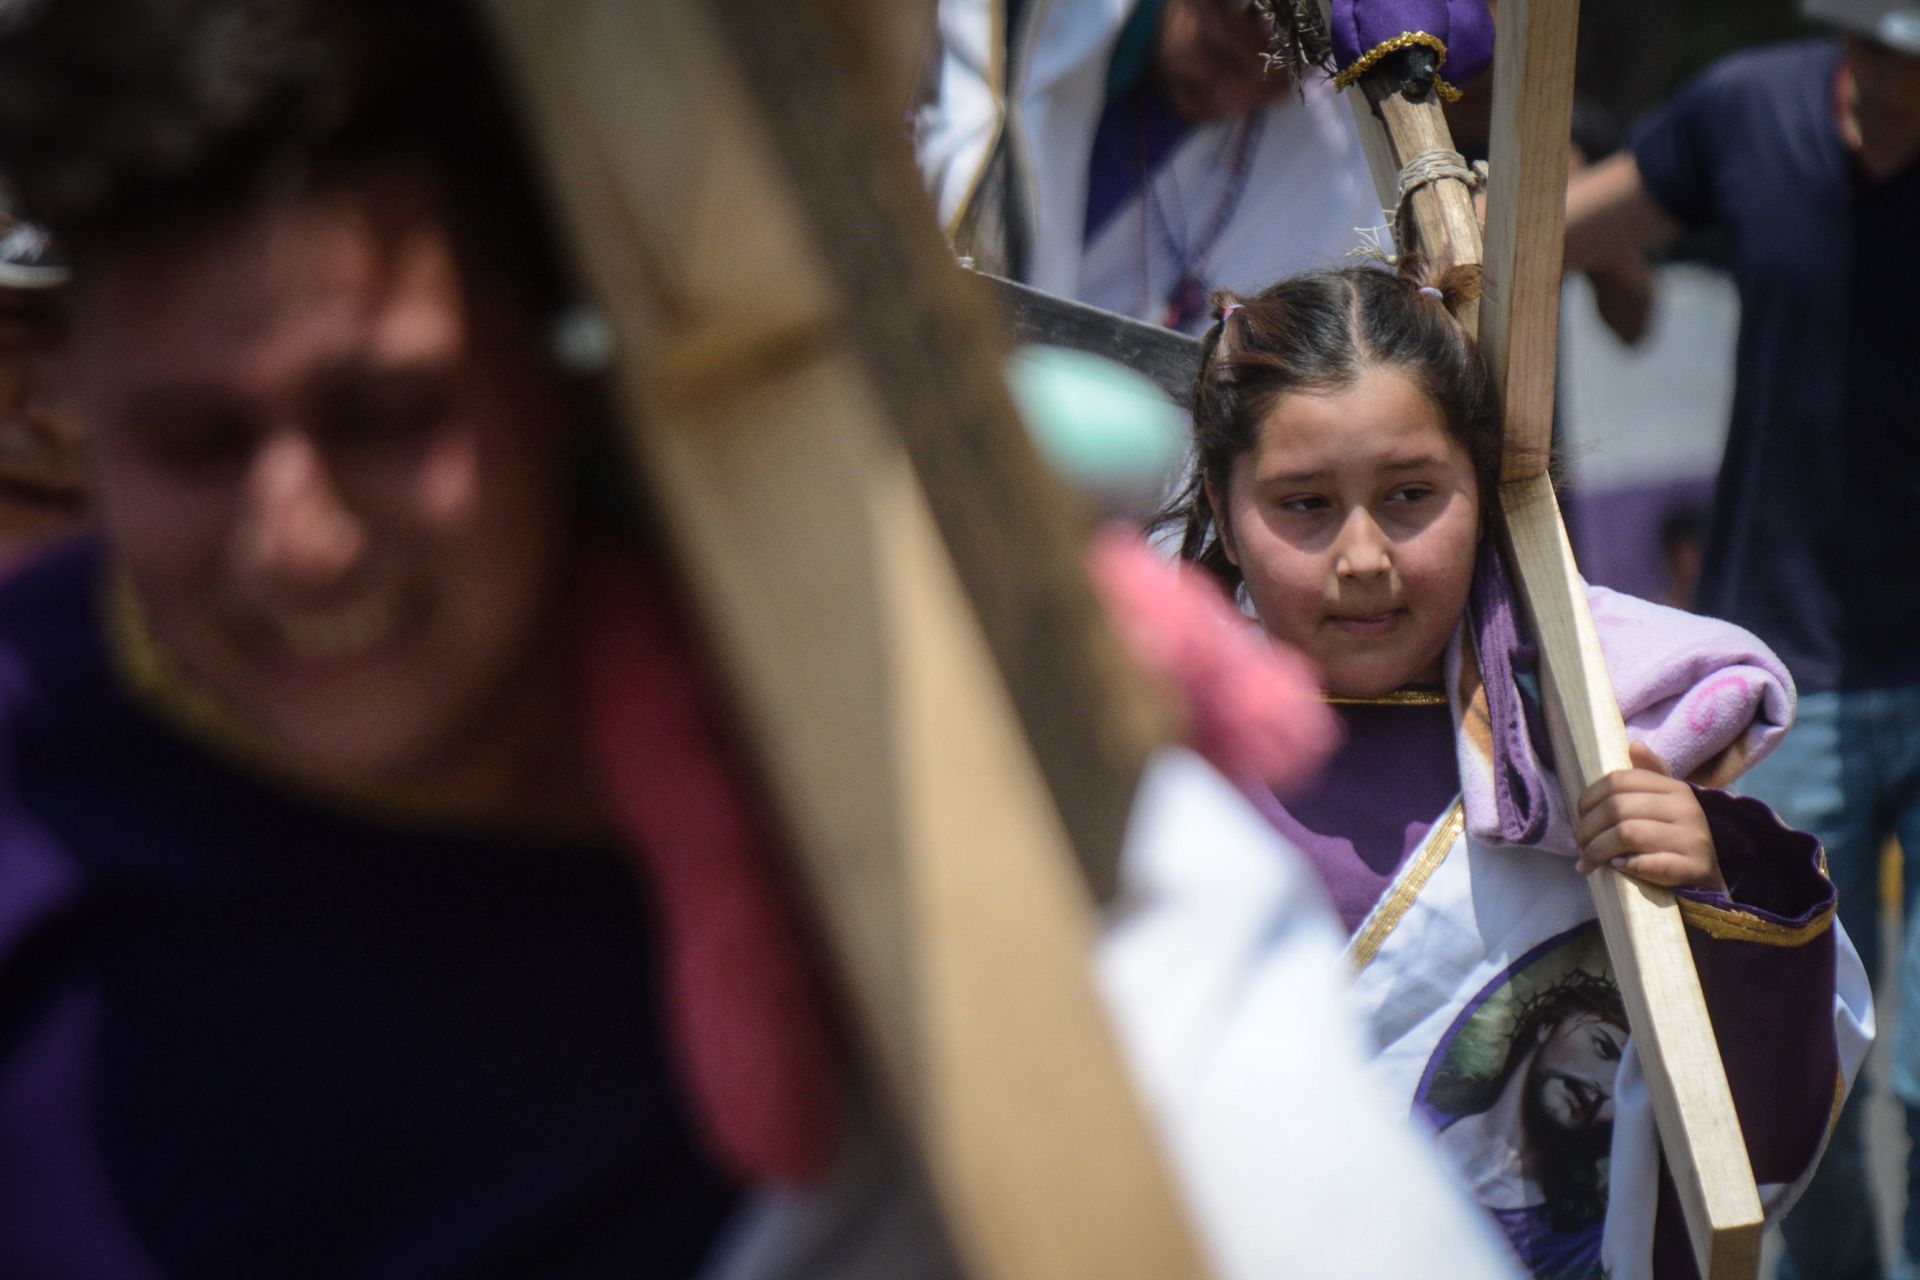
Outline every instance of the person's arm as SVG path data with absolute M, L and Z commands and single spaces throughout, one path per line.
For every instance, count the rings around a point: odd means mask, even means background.
M 1671 241 L 1681 231 L 1681 223 L 1659 203 L 1643 183 L 1633 152 L 1625 150 L 1574 174 L 1569 181 L 1566 215 L 1565 268 L 1590 272 L 1611 270 Z

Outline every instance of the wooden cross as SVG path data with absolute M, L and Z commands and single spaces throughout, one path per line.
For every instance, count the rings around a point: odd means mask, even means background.
M 914 1140 L 969 1273 L 1011 1279 L 1177 1280 L 1204 1272 L 1182 1209 L 1135 1101 L 1089 978 L 1098 898 L 1113 889 L 1122 827 L 1149 749 L 1165 737 L 1163 710 L 1137 681 L 1098 611 L 1080 564 L 1086 532 L 1029 445 L 1003 384 L 1004 338 L 986 299 L 952 264 L 901 137 L 902 61 L 871 33 L 897 28 L 898 6 L 859 1 L 487 0 L 582 279 L 608 316 L 616 341 L 616 387 L 637 470 L 729 686 L 877 1090 Z M 910 67 L 924 29 L 898 41 Z
M 1609 772 L 1630 767 L 1625 732 L 1547 470 L 1550 449 L 1578 0 L 1500 0 L 1493 78 L 1493 128 L 1484 245 L 1467 183 L 1449 177 L 1421 187 L 1407 201 L 1397 232 L 1401 249 L 1416 249 L 1440 265 L 1483 264 L 1481 303 L 1459 317 L 1478 338 L 1504 399 L 1507 437 L 1500 494 L 1506 549 L 1541 656 L 1545 708 L 1557 766 L 1570 809 L 1587 786 Z M 1756 1275 L 1763 1218 L 1746 1149 L 1673 894 L 1605 869 L 1588 879 L 1702 1275 L 1715 1280 Z M 1452 151 L 1450 134 L 1436 97 L 1417 102 L 1395 90 L 1388 71 L 1374 69 L 1347 92 L 1385 208 L 1398 208 L 1401 167 L 1426 151 Z

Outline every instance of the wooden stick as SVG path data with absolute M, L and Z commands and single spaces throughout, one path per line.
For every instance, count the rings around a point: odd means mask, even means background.
M 1540 651 L 1550 732 L 1570 813 L 1585 788 L 1609 772 L 1630 767 L 1626 736 L 1547 471 L 1551 443 L 1578 0 L 1504 0 L 1496 49 L 1492 164 L 1499 177 L 1490 184 L 1480 340 L 1507 411 L 1502 494 L 1506 540 L 1519 589 Z M 1669 893 L 1608 870 L 1588 877 L 1592 890 L 1702 1275 L 1711 1279 L 1756 1275 L 1763 1217 L 1745 1144 L 1679 914 Z
M 953 1237 L 973 1275 L 996 1277 L 1196 1277 L 1204 1271 L 1182 1209 L 1133 1097 L 1087 973 L 1097 922 L 1068 836 L 1118 830 L 1152 720 L 1143 697 L 1104 703 L 1101 682 L 1127 678 L 1078 572 L 1077 525 L 1048 486 L 1010 409 L 985 301 L 945 256 L 925 203 L 894 210 L 914 181 L 893 113 L 859 107 L 898 78 L 847 67 L 816 6 L 712 6 L 696 0 L 560 0 L 543 6 L 496 0 L 490 5 L 581 268 L 613 324 L 618 352 L 617 385 L 639 471 L 724 669 L 873 1073 L 921 1151 Z M 1031 722 L 1044 708 L 1066 721 L 1113 789 L 1069 813 Z M 954 535 L 1004 481 L 997 530 Z M 1008 670 L 1009 635 L 1030 641 L 1039 676 Z M 829 139 L 790 151 L 784 111 Z M 932 502 L 930 474 L 961 491 Z M 947 437 L 908 450 L 902 435 Z
M 1707 1280 L 1757 1275 L 1763 1217 L 1744 1140 L 1682 923 L 1671 892 L 1604 868 L 1588 877 L 1614 973 L 1622 993 L 1668 1162 L 1681 1201 L 1701 1274 Z M 1586 785 L 1612 771 L 1629 768 L 1628 742 L 1549 477 L 1542 474 L 1501 486 L 1506 547 L 1525 610 L 1541 653 L 1549 733 L 1570 812 Z
M 1504 395 L 1506 416 L 1502 479 L 1509 481 L 1547 473 L 1551 452 L 1560 293 L 1564 244 L 1564 220 L 1578 0 L 1524 0 L 1510 7 L 1503 4 L 1495 56 L 1491 159 L 1503 176 L 1489 185 L 1485 234 L 1482 319 L 1478 335 L 1483 354 Z
M 1397 248 L 1403 252 L 1411 248 L 1442 269 L 1452 267 L 1478 268 L 1481 261 L 1481 232 L 1470 186 L 1456 178 L 1441 178 L 1417 188 L 1404 203 L 1399 198 L 1400 172 L 1417 156 L 1434 152 L 1453 153 L 1450 130 L 1436 100 L 1416 104 L 1388 87 L 1383 73 L 1364 75 L 1357 86 L 1362 92 L 1348 95 L 1369 159 L 1381 203 L 1396 219 Z M 1457 316 L 1471 333 L 1478 329 L 1480 304 L 1477 299 L 1465 302 Z
M 1482 262 L 1483 295 L 1478 314 L 1459 317 L 1479 338 L 1506 405 L 1508 434 L 1501 492 L 1503 536 L 1523 604 L 1540 650 L 1546 711 L 1562 788 L 1571 804 L 1594 780 L 1629 765 L 1625 732 L 1548 476 L 1577 3 L 1572 0 L 1503 0 L 1496 49 L 1493 152 L 1484 259 L 1467 184 L 1444 178 L 1415 195 L 1401 239 L 1443 265 Z M 1604 869 L 1589 878 L 1614 974 L 1620 985 L 1662 1140 L 1703 1276 L 1718 1280 L 1756 1275 L 1762 1215 L 1739 1124 L 1673 895 Z M 1349 104 L 1375 163 L 1383 206 L 1396 202 L 1400 167 L 1420 152 L 1452 147 L 1439 101 L 1410 102 L 1377 70 L 1363 77 Z

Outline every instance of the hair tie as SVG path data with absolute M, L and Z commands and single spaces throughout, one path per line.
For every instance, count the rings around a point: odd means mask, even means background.
M 1418 293 L 1438 299 L 1444 300 L 1444 296 L 1442 292 L 1439 288 L 1429 285 L 1422 285 L 1418 287 Z
M 1236 302 L 1226 305 L 1222 310 L 1220 319 L 1222 324 L 1236 311 L 1243 309 L 1243 304 Z

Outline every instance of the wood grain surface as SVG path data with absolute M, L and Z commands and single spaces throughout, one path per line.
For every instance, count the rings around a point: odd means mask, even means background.
M 1174 1187 L 1131 1089 L 1088 975 L 1098 919 L 1089 884 L 1109 886 L 1134 783 L 1160 727 L 1160 711 L 1121 659 L 1080 568 L 1082 523 L 1042 469 L 1010 407 L 990 305 L 947 257 L 899 136 L 893 63 L 842 47 L 852 10 L 745 2 L 562 0 L 541 7 L 497 0 L 490 5 L 582 277 L 607 315 L 617 342 L 616 386 L 640 483 L 661 519 L 778 815 L 872 1078 L 914 1141 L 970 1275 L 1016 1278 L 1194 1277 L 1205 1270 Z

